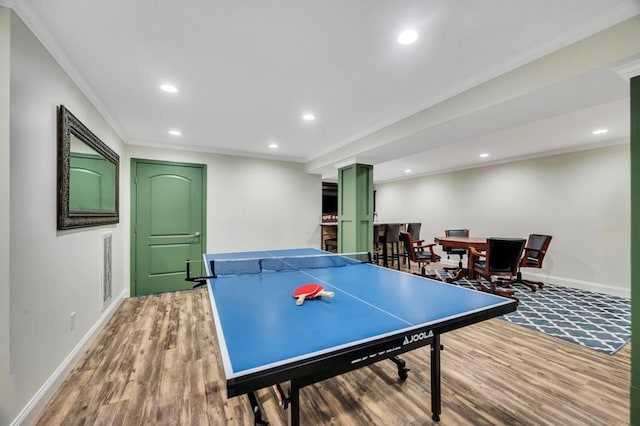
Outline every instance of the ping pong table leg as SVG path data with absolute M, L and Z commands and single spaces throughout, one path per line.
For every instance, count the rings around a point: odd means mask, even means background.
M 441 412 L 441 392 L 440 351 L 441 351 L 440 338 L 440 334 L 434 334 L 431 346 L 430 362 L 431 368 L 431 391 L 432 419 L 435 421 L 439 421 Z
M 299 426 L 300 422 L 299 409 L 299 385 L 298 381 L 294 379 L 290 381 L 289 402 L 289 426 Z
M 406 361 L 400 357 L 398 356 L 394 356 L 390 358 L 389 359 L 397 365 L 398 371 L 398 375 L 401 380 L 406 380 L 408 377 L 408 371 L 410 371 L 410 369 L 406 367 Z
M 256 396 L 254 392 L 250 392 L 247 394 L 254 416 L 254 426 L 264 426 L 270 423 L 262 418 L 262 413 Z

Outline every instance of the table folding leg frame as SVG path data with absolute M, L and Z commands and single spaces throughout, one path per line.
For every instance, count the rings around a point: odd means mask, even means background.
M 288 417 L 290 426 L 300 426 L 300 397 L 299 392 L 301 388 L 319 382 L 318 377 L 314 376 L 309 376 L 290 380 L 289 395 L 285 396 L 283 391 L 280 385 L 276 385 L 277 388 L 276 393 L 282 407 L 289 410 Z M 441 411 L 441 367 L 440 363 L 442 346 L 440 343 L 440 334 L 434 334 L 430 349 L 431 400 L 432 419 L 439 422 Z M 256 426 L 261 425 L 266 425 L 269 423 L 262 418 L 262 413 L 255 394 L 249 391 L 248 396 L 254 416 L 254 423 Z M 408 376 L 408 369 L 404 360 L 398 356 L 387 358 L 397 365 L 399 378 L 404 381 Z
M 268 425 L 268 422 L 262 418 L 262 412 L 256 396 L 254 392 L 249 392 L 247 395 L 249 400 L 254 417 L 254 425 L 259 426 L 264 426 Z

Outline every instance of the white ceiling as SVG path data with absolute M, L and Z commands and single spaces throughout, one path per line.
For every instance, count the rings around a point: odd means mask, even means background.
M 378 182 L 629 141 L 628 83 L 608 65 L 529 91 L 428 128 L 373 143 L 366 142 L 376 133 L 487 81 L 640 13 L 640 0 L 385 0 L 323 0 L 225 1 L 113 0 L 101 2 L 81 0 L 6 0 L 27 23 L 128 144 L 170 147 L 307 163 L 307 169 L 330 178 L 336 175 L 335 164 L 355 158 L 374 164 L 374 179 Z M 415 45 L 403 46 L 396 42 L 397 33 L 410 26 L 421 34 Z M 168 82 L 179 88 L 177 95 L 161 92 L 159 85 Z M 590 132 L 601 125 L 611 129 L 606 135 L 595 137 Z M 306 112 L 313 112 L 318 119 L 307 123 L 300 118 Z M 180 129 L 182 137 L 168 135 L 170 128 Z M 272 141 L 280 144 L 277 152 L 267 147 Z M 479 152 L 490 152 L 490 158 L 479 160 Z

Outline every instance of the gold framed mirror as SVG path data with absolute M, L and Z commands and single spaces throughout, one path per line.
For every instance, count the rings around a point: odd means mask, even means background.
M 58 215 L 57 226 L 59 230 L 119 223 L 119 156 L 87 128 L 65 106 L 61 105 L 58 108 L 58 182 L 57 205 Z

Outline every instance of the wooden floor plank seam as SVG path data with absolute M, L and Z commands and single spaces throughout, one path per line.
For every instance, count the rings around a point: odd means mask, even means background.
M 193 425 L 252 425 L 253 416 L 245 396 L 228 399 L 206 288 L 195 290 L 126 299 L 80 360 L 40 415 L 38 425 L 138 425 L 142 424 Z M 444 348 L 442 359 L 442 413 L 440 425 L 629 425 L 630 344 L 611 357 L 495 318 L 442 336 Z M 422 348 L 403 355 L 411 369 L 407 381 L 398 381 L 395 364 L 385 361 L 301 389 L 301 408 L 302 424 L 358 425 L 362 424 L 411 425 L 437 424 L 430 419 L 429 349 Z M 287 424 L 287 412 L 282 410 L 270 388 L 258 392 L 260 403 L 271 425 Z

